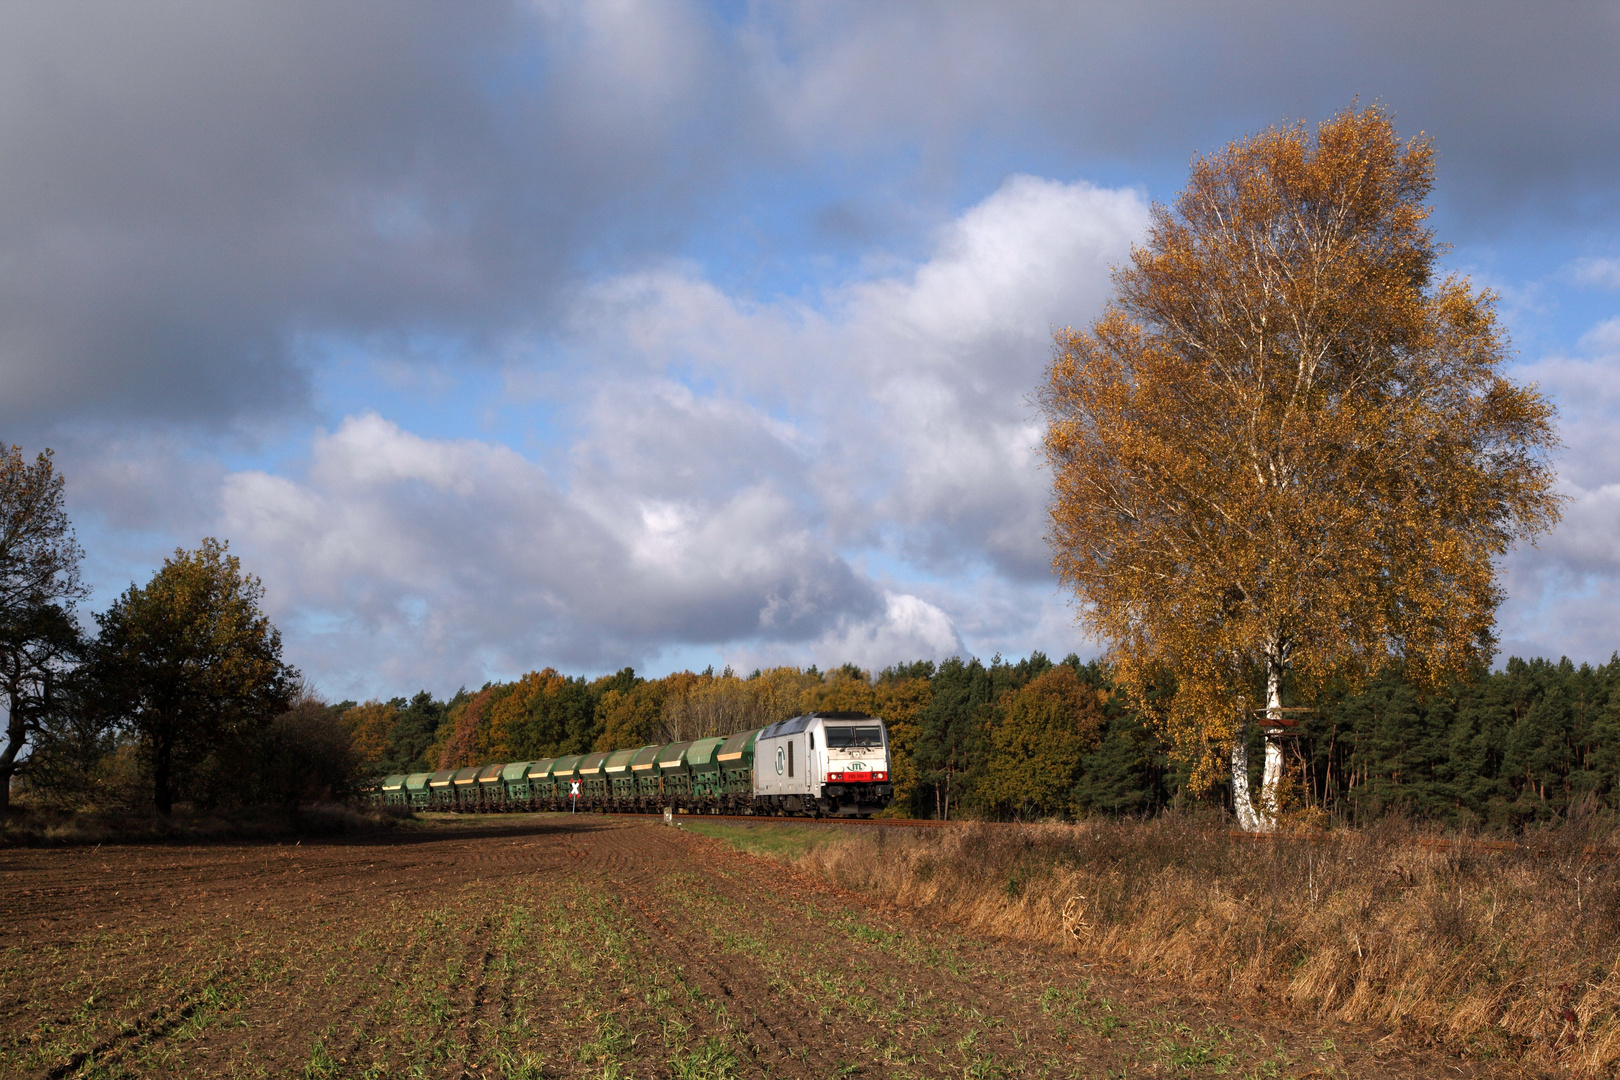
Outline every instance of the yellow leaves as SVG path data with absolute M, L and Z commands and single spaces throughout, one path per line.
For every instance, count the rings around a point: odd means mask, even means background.
M 1069 665 L 1059 665 L 1042 673 L 1018 690 L 1005 693 L 1000 704 L 999 715 L 990 732 L 991 750 L 983 781 L 982 796 L 987 803 L 1003 811 L 1028 816 L 1046 816 L 1063 812 L 1081 755 L 1096 747 L 1105 718 L 1097 690 L 1084 684 Z
M 342 720 L 350 733 L 350 744 L 359 760 L 364 763 L 380 761 L 387 756 L 391 748 L 390 734 L 398 718 L 398 710 L 392 705 L 374 699 L 348 709 L 342 715 Z
M 1201 778 L 1212 779 L 1245 711 L 1256 706 L 1264 643 L 1286 641 L 1300 688 L 1369 670 L 1397 653 L 1433 677 L 1464 670 L 1488 645 L 1498 593 L 1491 560 L 1517 538 L 1546 530 L 1559 513 L 1546 454 L 1556 445 L 1551 404 L 1498 373 L 1508 350 L 1489 295 L 1451 278 L 1430 287 L 1437 248 L 1425 224 L 1434 157 L 1426 139 L 1399 142 L 1384 111 L 1342 112 L 1310 135 L 1304 127 L 1275 128 L 1195 162 L 1187 188 L 1172 208 L 1157 207 L 1148 241 L 1115 276 L 1117 300 L 1087 332 L 1061 331 L 1040 397 L 1049 426 L 1044 445 L 1054 484 L 1049 537 L 1059 578 L 1076 593 L 1081 623 L 1111 645 L 1122 682 L 1139 704 L 1168 671 L 1179 683 L 1175 702 L 1160 719 Z
M 524 753 L 525 729 L 536 699 L 559 694 L 566 682 L 566 677 L 549 667 L 541 671 L 528 673 L 512 684 L 488 706 L 488 729 L 479 740 L 491 758 L 506 760 Z
M 493 688 L 487 688 L 450 709 L 435 738 L 435 743 L 427 752 L 428 760 L 433 760 L 434 749 L 438 750 L 435 768 L 439 770 L 466 767 L 482 763 L 488 759 L 486 725 Z
M 816 711 L 858 711 L 876 715 L 877 692 L 866 673 L 845 668 L 830 672 L 819 679 L 813 676 L 807 678 L 797 704 L 796 712 L 805 713 Z
M 597 707 L 597 715 L 602 731 L 593 748 L 598 751 L 616 750 L 660 741 L 661 716 L 667 693 L 667 681 L 660 680 L 642 683 L 629 690 L 609 689 L 603 695 Z

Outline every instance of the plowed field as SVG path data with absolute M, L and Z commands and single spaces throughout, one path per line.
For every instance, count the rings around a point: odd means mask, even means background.
M 929 924 L 711 839 L 650 821 L 541 815 L 319 843 L 0 851 L 0 1076 L 588 1077 L 1073 1077 L 1201 1075 L 1400 1077 L 1501 1075 L 1498 1071 L 1364 1030 L 1326 1029 L 1298 1019 L 1252 1016 L 1177 988 Z

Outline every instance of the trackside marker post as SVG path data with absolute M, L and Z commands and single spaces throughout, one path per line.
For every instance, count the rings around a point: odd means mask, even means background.
M 571 813 L 577 813 L 577 806 L 581 793 L 581 780 L 570 780 Z

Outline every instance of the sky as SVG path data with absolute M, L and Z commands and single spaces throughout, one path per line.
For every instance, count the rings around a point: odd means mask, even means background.
M 1174 200 L 1192 158 L 1275 124 L 1315 123 L 1352 104 L 1387 107 L 1401 135 L 1432 137 L 1438 160 L 1433 222 L 1451 270 L 1499 293 L 1517 381 L 1536 384 L 1560 409 L 1563 524 L 1501 560 L 1500 654 L 1607 661 L 1620 642 L 1620 4 L 1226 3 L 668 2 L 94 3 L 16 1 L 0 6 L 0 439 L 57 454 L 97 611 L 177 549 L 219 536 L 262 581 L 289 660 L 330 698 L 451 691 L 550 665 L 571 673 L 855 663 L 867 668 L 954 655 L 1098 654 L 1050 573 L 1036 390 L 1057 329 L 1096 318 L 1154 203 Z

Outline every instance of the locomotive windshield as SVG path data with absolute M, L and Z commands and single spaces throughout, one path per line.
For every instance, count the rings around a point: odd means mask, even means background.
M 829 725 L 825 728 L 826 746 L 831 749 L 866 747 L 878 748 L 883 745 L 881 727 L 876 725 L 868 726 L 837 726 Z

